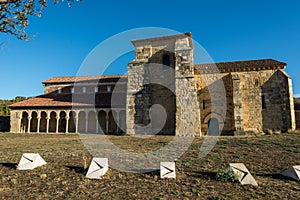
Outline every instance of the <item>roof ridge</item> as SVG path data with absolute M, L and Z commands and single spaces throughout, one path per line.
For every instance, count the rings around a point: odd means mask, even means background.
M 199 66 L 203 65 L 218 64 L 223 64 L 238 63 L 256 62 L 259 61 L 257 62 L 262 61 L 270 61 L 283 64 L 286 65 L 286 63 L 278 61 L 274 59 L 270 58 L 265 58 L 267 59 L 260 59 L 248 60 L 244 60 L 228 61 L 217 62 L 205 63 L 198 63 L 193 65 L 195 66 L 199 65 Z

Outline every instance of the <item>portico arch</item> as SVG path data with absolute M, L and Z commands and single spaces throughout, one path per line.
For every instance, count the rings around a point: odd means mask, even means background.
M 31 113 L 30 128 L 30 132 L 37 132 L 38 117 L 38 115 L 36 111 L 34 111 Z

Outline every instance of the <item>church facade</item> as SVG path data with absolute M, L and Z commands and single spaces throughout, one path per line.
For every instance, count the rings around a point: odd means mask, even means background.
M 201 64 L 194 64 L 194 50 L 191 33 L 138 40 L 132 40 L 135 49 L 135 57 L 133 61 L 128 63 L 128 75 L 73 77 L 53 77 L 43 82 L 45 89 L 45 94 L 11 105 L 11 132 L 25 132 L 68 133 L 72 132 L 87 133 L 118 134 L 160 134 L 190 136 L 217 135 L 241 135 L 254 132 L 280 131 L 285 132 L 296 127 L 291 77 L 285 71 L 286 63 L 270 59 Z

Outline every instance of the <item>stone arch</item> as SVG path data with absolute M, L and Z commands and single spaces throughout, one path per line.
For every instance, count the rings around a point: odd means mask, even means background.
M 98 113 L 98 121 L 100 129 L 99 128 L 99 133 L 103 134 L 106 133 L 107 135 L 106 122 L 106 117 L 107 119 L 106 112 L 104 110 L 100 110 Z
M 69 114 L 69 123 L 68 132 L 71 133 L 75 133 L 76 131 L 76 120 L 75 122 L 76 117 L 76 113 L 73 111 L 72 110 Z
M 34 111 L 31 113 L 30 128 L 30 132 L 37 132 L 38 117 L 38 115 L 36 111 Z
M 80 111 L 78 115 L 78 132 L 80 133 L 84 133 L 86 132 L 85 128 L 86 130 L 86 113 L 84 111 Z
M 53 110 L 50 114 L 49 127 L 49 132 L 56 132 L 56 127 L 57 121 L 56 117 L 57 119 L 57 113 L 54 111 Z
M 66 117 L 67 115 L 65 111 L 61 111 L 59 115 L 59 127 L 58 131 L 62 133 L 66 133 Z
M 41 112 L 40 124 L 40 128 L 39 132 L 47 132 L 47 113 L 44 111 Z
M 117 125 L 116 120 L 115 120 L 117 115 L 115 111 L 110 111 L 108 114 L 108 132 L 109 134 L 113 134 L 117 132 Z
M 224 119 L 220 114 L 213 112 L 208 113 L 205 117 L 204 120 L 204 122 L 202 123 L 208 124 L 208 121 L 212 118 L 216 118 L 218 120 L 219 124 L 224 124 Z
M 90 111 L 88 114 L 88 132 L 91 133 L 96 133 L 96 123 L 97 125 L 96 120 L 96 113 L 94 111 Z
M 211 133 L 214 132 L 218 131 L 218 135 L 223 129 L 225 120 L 224 119 L 220 114 L 213 112 L 209 113 L 205 116 L 203 123 L 207 128 L 207 133 L 213 135 L 217 133 Z M 218 124 L 218 127 L 214 127 L 213 129 L 209 130 L 209 123 L 210 125 L 209 121 L 210 122 L 214 124 Z M 212 120 L 214 121 L 211 121 Z
M 21 134 L 22 133 L 24 133 L 28 132 L 28 116 L 29 116 L 27 112 L 25 111 L 23 111 L 22 114 L 20 129 Z

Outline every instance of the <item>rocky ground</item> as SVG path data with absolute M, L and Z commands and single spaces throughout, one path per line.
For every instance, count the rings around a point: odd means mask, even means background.
M 292 165 L 300 165 L 300 134 L 286 134 L 254 137 L 222 137 L 210 153 L 203 158 L 199 158 L 199 149 L 203 142 L 202 138 L 196 138 L 191 145 L 187 152 L 176 161 L 177 180 L 163 180 L 159 178 L 159 173 L 155 172 L 145 174 L 121 172 L 111 168 L 102 180 L 90 180 L 85 178 L 84 173 L 85 158 L 88 153 L 78 136 L 74 135 L 16 134 L 0 133 L 0 199 L 147 199 L 151 200 L 168 199 L 258 199 L 299 199 L 300 193 L 300 183 L 280 176 L 280 172 Z M 145 152 L 159 149 L 169 143 L 174 138 L 160 136 L 147 139 L 125 136 L 108 136 L 109 140 L 122 149 L 134 152 Z M 238 183 L 215 181 L 215 176 L 217 172 L 227 166 L 228 162 L 243 162 L 258 182 L 259 186 L 243 186 Z M 21 155 L 26 152 L 37 152 L 46 160 L 48 164 L 31 171 L 19 171 L 15 169 Z

